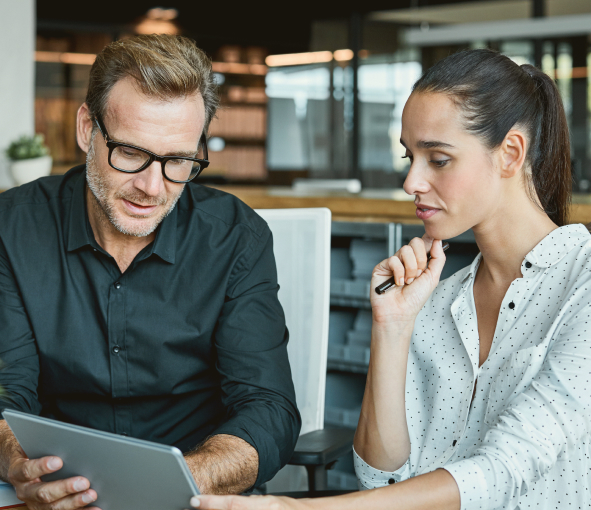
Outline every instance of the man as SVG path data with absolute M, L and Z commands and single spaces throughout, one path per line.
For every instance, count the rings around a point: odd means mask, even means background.
M 277 298 L 278 287 L 270 232 L 263 220 L 235 197 L 188 182 L 208 164 L 204 135 L 218 105 L 210 62 L 189 39 L 173 36 L 140 36 L 110 44 L 99 54 L 91 72 L 87 99 L 77 113 L 78 146 L 87 153 L 87 165 L 74 168 L 64 176 L 47 178 L 0 194 L 0 383 L 4 390 L 2 408 L 12 408 L 73 423 L 180 447 L 200 489 L 205 493 L 239 493 L 269 480 L 291 456 L 301 426 L 286 352 L 287 336 L 283 312 Z M 0 477 L 16 486 L 17 495 L 32 509 L 70 510 L 88 505 L 98 497 L 85 478 L 79 477 L 43 484 L 38 477 L 61 468 L 60 458 L 27 459 L 4 421 L 0 421 Z

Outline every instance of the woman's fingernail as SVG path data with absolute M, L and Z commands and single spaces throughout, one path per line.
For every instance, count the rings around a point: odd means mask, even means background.
M 414 278 L 411 278 L 407 280 L 407 284 L 411 284 L 414 280 Z
M 190 501 L 191 506 L 195 508 L 199 507 L 200 506 L 200 502 L 199 498 L 195 497 L 192 497 Z

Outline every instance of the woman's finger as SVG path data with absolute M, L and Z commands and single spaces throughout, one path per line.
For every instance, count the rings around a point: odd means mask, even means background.
M 422 240 L 425 246 L 425 249 L 426 253 L 429 253 L 431 249 L 432 245 L 435 239 L 431 237 L 426 233 L 422 236 Z
M 442 245 L 443 244 L 441 240 L 435 240 L 432 245 L 430 252 L 431 257 L 429 263 L 429 269 L 432 273 L 437 282 L 439 281 L 446 259 Z
M 391 272 L 394 279 L 396 285 L 400 286 L 404 285 L 405 281 L 405 268 L 401 261 L 397 256 L 393 256 L 388 259 L 387 260 L 388 267 Z
M 204 510 L 273 510 L 277 509 L 278 498 L 271 496 L 226 496 L 200 495 L 191 498 L 190 503 L 192 507 Z
M 425 243 L 423 239 L 417 237 L 412 239 L 409 244 L 413 251 L 417 262 L 417 273 L 416 277 L 420 276 L 421 273 L 426 269 L 427 263 L 427 251 Z
M 398 257 L 402 262 L 404 266 L 404 279 L 405 283 L 410 284 L 417 276 L 417 268 L 418 270 L 417 260 L 413 248 L 408 245 L 404 245 L 398 252 Z

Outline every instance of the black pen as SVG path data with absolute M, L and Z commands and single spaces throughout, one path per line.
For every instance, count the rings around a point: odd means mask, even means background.
M 391 277 L 383 283 L 378 286 L 375 288 L 375 292 L 380 295 L 385 293 L 388 290 L 395 285 L 394 277 Z M 443 251 L 446 251 L 449 247 L 449 243 L 445 242 L 444 242 L 442 246 Z M 428 261 L 432 258 L 430 252 L 427 256 L 427 261 Z

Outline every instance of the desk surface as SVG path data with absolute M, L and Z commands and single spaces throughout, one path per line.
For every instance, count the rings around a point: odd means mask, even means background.
M 338 193 L 329 193 L 325 191 L 305 192 L 296 192 L 288 187 L 228 186 L 211 186 L 236 196 L 254 209 L 317 207 L 325 207 L 330 208 L 334 221 L 378 222 L 396 222 L 416 224 L 423 224 L 415 215 L 416 210 L 412 197 L 405 194 L 403 190 L 365 190 L 358 194 Z M 591 195 L 574 195 L 570 215 L 570 223 L 591 223 Z

